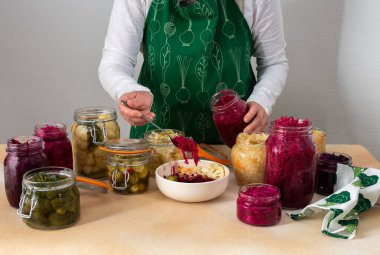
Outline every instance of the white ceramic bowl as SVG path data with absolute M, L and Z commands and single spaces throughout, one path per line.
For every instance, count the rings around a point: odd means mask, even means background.
M 229 176 L 230 172 L 228 168 L 223 165 L 226 174 L 223 178 L 208 182 L 198 183 L 187 183 L 172 181 L 166 179 L 163 177 L 171 175 L 172 168 L 173 166 L 177 167 L 182 166 L 188 167 L 191 166 L 195 166 L 194 161 L 189 158 L 189 164 L 185 164 L 184 160 L 171 161 L 162 165 L 157 168 L 155 173 L 157 185 L 159 189 L 163 194 L 172 199 L 184 202 L 200 202 L 210 200 L 215 198 L 221 195 L 226 189 L 228 185 L 229 181 Z M 197 166 L 207 166 L 216 162 L 205 160 L 200 160 Z

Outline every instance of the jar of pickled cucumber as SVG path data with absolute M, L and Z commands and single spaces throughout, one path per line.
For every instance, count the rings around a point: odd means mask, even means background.
M 152 154 L 151 158 L 148 165 L 150 171 L 150 175 L 154 177 L 155 175 L 155 170 L 161 165 L 168 162 L 183 159 L 181 151 L 175 146 L 173 144 L 167 135 L 161 131 L 157 130 L 152 130 L 144 134 L 144 139 L 151 144 Z M 166 133 L 173 138 L 180 135 L 184 137 L 184 133 L 180 131 L 172 129 L 165 129 Z
M 106 161 L 107 153 L 99 149 L 99 146 L 104 146 L 108 140 L 120 138 L 120 129 L 116 119 L 117 119 L 116 111 L 112 108 L 106 107 L 86 107 L 77 109 L 74 114 L 74 118 L 75 122 L 72 127 L 72 138 L 74 162 L 74 169 L 78 175 L 98 179 L 103 179 L 107 178 L 107 166 Z
M 73 170 L 61 167 L 42 167 L 26 172 L 23 177 L 22 188 L 22 193 L 20 201 L 20 206 L 17 212 L 23 219 L 23 220 L 29 227 L 43 229 L 61 229 L 73 225 L 79 219 L 80 213 L 80 195 L 75 180 L 75 174 Z
M 107 142 L 106 146 L 100 148 L 108 152 L 107 160 L 108 174 L 108 180 L 114 191 L 120 194 L 135 194 L 144 192 L 147 190 L 149 182 L 149 172 L 148 163 L 151 157 L 152 151 L 149 147 L 149 143 L 141 139 L 115 139 Z
M 232 148 L 231 155 L 232 164 L 234 171 L 236 180 L 238 185 L 240 186 L 252 183 L 262 183 L 264 179 L 265 168 L 266 150 L 265 142 L 268 137 L 268 135 L 264 133 L 254 133 L 250 135 L 244 133 L 240 133 L 237 138 L 236 143 Z

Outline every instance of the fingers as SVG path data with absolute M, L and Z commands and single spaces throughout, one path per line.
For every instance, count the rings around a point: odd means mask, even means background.
M 268 117 L 263 107 L 262 107 L 258 104 L 254 102 L 249 105 L 250 107 L 249 111 L 247 113 L 244 118 L 245 122 L 249 123 L 245 128 L 243 132 L 250 134 L 254 132 L 265 132 L 265 130 L 268 124 Z

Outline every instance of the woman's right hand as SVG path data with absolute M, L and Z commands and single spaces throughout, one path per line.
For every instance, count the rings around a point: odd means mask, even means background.
M 132 92 L 126 93 L 119 98 L 118 105 L 121 114 L 124 119 L 129 123 L 134 126 L 141 126 L 147 123 L 142 117 L 141 119 L 142 113 L 147 117 L 152 120 L 154 119 L 155 115 L 154 113 L 150 111 L 153 101 L 153 96 L 149 92 L 143 91 L 136 91 Z

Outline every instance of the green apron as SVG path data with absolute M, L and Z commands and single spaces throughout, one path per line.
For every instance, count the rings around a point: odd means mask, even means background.
M 227 88 L 235 90 L 245 101 L 252 91 L 255 84 L 255 79 L 250 62 L 253 51 L 253 44 L 251 31 L 243 15 L 234 0 L 199 0 L 195 3 L 185 7 L 180 7 L 177 0 L 153 0 L 146 19 L 143 41 L 144 49 L 144 61 L 138 81 L 142 85 L 149 87 L 154 96 L 152 110 L 156 115 L 155 120 L 161 127 L 180 130 L 184 132 L 186 136 L 191 136 L 198 143 L 220 144 L 221 140 L 214 126 L 209 100 L 211 96 L 217 91 Z M 130 138 L 141 138 L 145 132 L 156 128 L 148 124 L 144 126 L 131 127 Z

